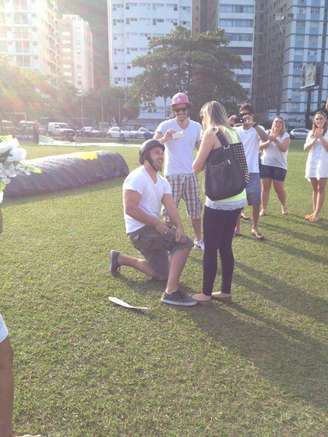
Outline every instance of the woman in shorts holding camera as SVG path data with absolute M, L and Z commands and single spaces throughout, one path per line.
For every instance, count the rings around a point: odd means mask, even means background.
M 311 182 L 313 191 L 312 195 L 313 207 L 313 212 L 305 216 L 305 219 L 313 223 L 320 220 L 320 214 L 325 198 L 325 192 L 328 175 L 328 122 L 326 114 L 319 110 L 314 116 L 312 129 L 308 135 L 303 149 L 308 152 L 308 155 L 306 165 L 305 177 Z
M 284 181 L 287 173 L 287 163 L 288 149 L 290 142 L 290 137 L 286 130 L 285 123 L 282 117 L 278 116 L 274 118 L 271 128 L 268 133 L 268 140 L 260 143 L 260 150 L 262 151 L 260 171 L 261 183 L 261 208 L 260 215 L 263 216 L 266 214 L 272 183 L 278 198 L 281 204 L 281 210 L 282 214 L 287 215 L 288 211 L 287 206 L 287 197 L 284 185 Z

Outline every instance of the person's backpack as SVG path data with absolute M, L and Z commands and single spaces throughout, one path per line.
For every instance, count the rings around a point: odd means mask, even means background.
M 205 171 L 205 193 L 212 201 L 225 199 L 241 193 L 246 186 L 249 179 L 247 164 L 244 149 L 242 143 L 229 144 L 229 143 L 225 135 L 219 130 L 217 136 L 222 146 L 211 151 L 206 162 Z

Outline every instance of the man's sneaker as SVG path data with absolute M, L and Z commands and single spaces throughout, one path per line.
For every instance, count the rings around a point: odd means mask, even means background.
M 118 272 L 120 267 L 118 262 L 118 258 L 120 254 L 120 252 L 113 250 L 111 250 L 109 256 L 110 262 L 109 269 L 110 273 L 114 276 L 117 276 Z
M 192 298 L 189 294 L 179 289 L 178 290 L 172 293 L 168 294 L 164 292 L 161 298 L 161 302 L 170 305 L 180 306 L 184 306 L 189 307 L 197 305 L 198 302 Z
M 195 239 L 194 242 L 194 246 L 192 246 L 196 249 L 199 249 L 203 251 L 204 251 L 204 242 L 201 240 L 199 240 Z

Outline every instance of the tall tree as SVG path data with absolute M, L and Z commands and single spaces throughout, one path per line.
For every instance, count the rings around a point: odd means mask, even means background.
M 241 66 L 241 58 L 229 50 L 228 41 L 222 29 L 214 32 L 202 33 L 194 38 L 188 28 L 178 27 L 166 36 L 150 40 L 148 54 L 138 58 L 134 62 L 135 67 L 142 67 L 145 71 L 136 77 L 133 87 L 136 94 L 144 102 L 148 102 L 157 97 L 162 97 L 166 100 L 170 96 L 179 91 L 187 92 L 192 100 L 194 116 L 199 113 L 200 106 L 207 101 L 217 99 L 229 107 L 233 106 L 235 102 L 245 98 L 245 91 L 235 79 L 232 69 Z

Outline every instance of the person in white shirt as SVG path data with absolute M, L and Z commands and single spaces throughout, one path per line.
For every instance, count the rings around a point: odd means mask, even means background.
M 177 93 L 171 100 L 172 109 L 176 116 L 175 118 L 160 123 L 155 132 L 154 138 L 158 140 L 165 145 L 165 158 L 164 175 L 169 182 L 172 188 L 172 194 L 177 206 L 182 198 L 185 202 L 187 209 L 195 234 L 194 247 L 204 249 L 204 246 L 201 235 L 201 220 L 202 206 L 200 198 L 199 186 L 197 178 L 192 168 L 195 148 L 199 146 L 202 127 L 200 124 L 190 119 L 188 113 L 190 106 L 190 102 L 188 96 L 183 93 Z M 164 212 L 167 221 L 168 217 Z
M 271 128 L 268 132 L 268 140 L 260 143 L 260 149 L 262 150 L 260 171 L 261 183 L 261 207 L 260 216 L 264 216 L 266 214 L 272 182 L 276 193 L 281 204 L 281 210 L 283 215 L 287 215 L 288 213 L 286 192 L 284 186 L 284 182 L 287 172 L 287 163 L 288 149 L 290 142 L 290 137 L 286 130 L 284 119 L 278 116 L 274 118 Z
M 123 187 L 123 198 L 126 232 L 135 248 L 145 257 L 140 259 L 123 254 L 115 250 L 110 251 L 110 271 L 115 277 L 122 266 L 131 267 L 154 279 L 167 281 L 165 290 L 160 301 L 169 305 L 192 306 L 198 303 L 193 298 L 182 290 L 179 284 L 180 278 L 193 243 L 185 234 L 174 199 L 173 199 L 169 182 L 159 174 L 164 160 L 164 146 L 159 141 L 152 139 L 142 144 L 140 151 L 140 167 L 131 172 L 124 182 Z M 175 228 L 169 228 L 160 218 L 162 204 L 166 209 L 169 217 Z
M 8 330 L 0 313 L 0 437 L 14 437 L 12 425 L 14 390 L 13 371 L 13 354 L 8 335 Z M 39 436 L 31 436 L 25 435 L 24 437 L 41 437 Z
M 305 177 L 311 182 L 313 191 L 312 197 L 313 207 L 313 212 L 305 216 L 305 219 L 310 222 L 314 223 L 320 220 L 320 213 L 325 200 L 325 193 L 328 176 L 328 122 L 326 114 L 320 110 L 314 116 L 312 129 L 308 135 L 303 149 L 308 152 L 308 155 L 306 165 Z
M 246 104 L 241 106 L 240 113 L 243 123 L 242 125 L 235 128 L 244 147 L 249 174 L 249 182 L 246 187 L 246 191 L 248 204 L 252 206 L 252 225 L 251 232 L 254 237 L 261 241 L 264 237 L 260 232 L 258 228 L 261 199 L 261 191 L 259 169 L 259 146 L 260 140 L 267 141 L 268 136 L 264 130 L 256 124 L 253 111 L 251 105 Z M 239 231 L 240 222 L 237 222 L 237 228 Z

